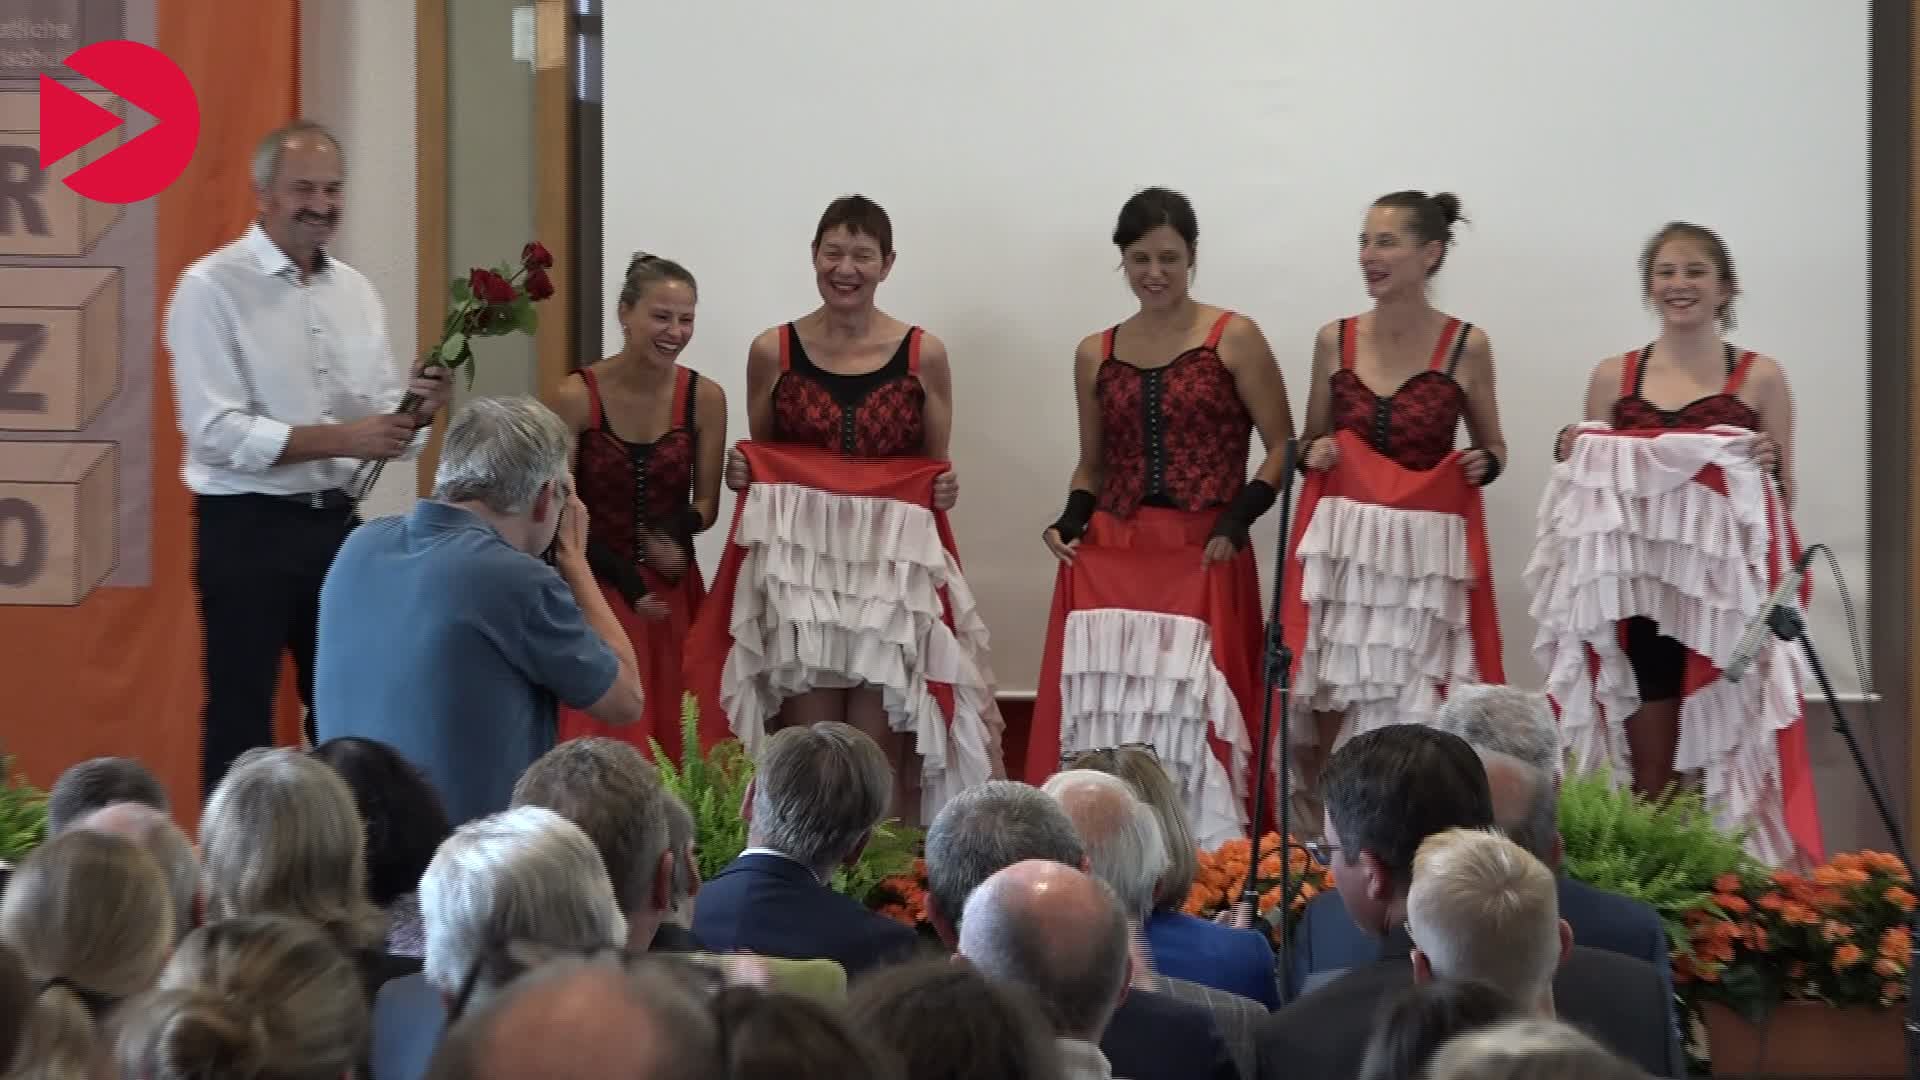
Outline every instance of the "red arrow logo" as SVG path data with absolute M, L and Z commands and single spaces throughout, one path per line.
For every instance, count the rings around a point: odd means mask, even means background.
M 197 97 L 184 72 L 158 49 L 130 40 L 108 40 L 89 45 L 68 57 L 66 66 L 156 118 L 154 127 L 65 178 L 64 183 L 82 197 L 101 202 L 124 204 L 141 201 L 158 194 L 182 174 L 196 148 L 201 124 Z M 124 123 L 124 119 L 42 74 L 39 99 L 40 167 L 44 170 Z

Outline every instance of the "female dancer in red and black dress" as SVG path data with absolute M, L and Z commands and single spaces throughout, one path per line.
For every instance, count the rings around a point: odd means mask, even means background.
M 649 738 L 676 757 L 681 750 L 682 656 L 688 629 L 705 591 L 693 556 L 692 537 L 714 523 L 726 436 L 726 399 L 720 386 L 676 362 L 693 336 L 697 295 L 695 280 L 683 266 L 666 259 L 640 253 L 630 263 L 616 309 L 624 340 L 622 351 L 567 378 L 548 402 L 575 434 L 575 485 L 589 516 L 589 558 L 609 603 L 631 637 L 647 699 L 645 722 L 621 727 L 607 726 L 576 710 L 560 710 L 559 739 L 609 734 L 650 752 Z
M 1311 595 L 1312 614 L 1287 620 L 1301 666 L 1296 701 L 1313 712 L 1313 725 L 1296 725 L 1297 736 L 1317 749 L 1301 756 L 1302 791 L 1314 791 L 1319 765 L 1343 739 L 1366 728 L 1430 715 L 1452 680 L 1503 682 L 1478 495 L 1471 490 L 1497 478 L 1507 455 L 1496 402 L 1492 351 L 1485 331 L 1436 309 L 1428 297 L 1429 282 L 1444 264 L 1462 208 L 1456 195 L 1401 191 L 1380 197 L 1367 212 L 1358 257 L 1373 310 L 1322 326 L 1315 343 L 1302 468 L 1328 477 L 1304 492 L 1295 535 L 1297 577 L 1289 574 L 1288 592 Z M 1453 565 L 1407 568 L 1394 535 L 1418 559 L 1451 549 Z M 1422 580 L 1447 579 L 1447 597 L 1422 593 Z M 1405 498 L 1393 508 L 1367 501 L 1391 489 Z M 1461 453 L 1454 446 L 1463 419 L 1472 445 Z M 1413 536 L 1439 525 L 1449 535 Z M 1314 498 L 1339 487 L 1340 501 Z
M 840 460 L 947 461 L 953 412 L 948 352 L 941 340 L 878 309 L 875 293 L 894 265 L 893 231 L 887 213 L 872 200 L 855 194 L 830 203 L 817 226 L 812 246 L 815 279 L 823 304 L 808 315 L 761 333 L 751 345 L 747 367 L 749 428 L 754 444 L 798 447 L 840 455 Z M 893 812 L 909 822 L 922 817 L 922 770 L 935 791 L 957 782 L 951 767 L 975 780 L 979 736 L 999 773 L 998 713 L 976 680 L 984 679 L 984 626 L 973 635 L 956 628 L 965 658 L 955 663 L 972 683 L 970 704 L 940 699 L 953 724 L 966 727 L 964 766 L 924 762 L 914 753 L 948 738 L 948 733 L 922 731 L 928 684 L 942 680 L 930 671 L 838 670 L 858 666 L 860 650 L 876 645 L 902 646 L 875 630 L 876 609 L 868 607 L 845 619 L 825 614 L 800 649 L 818 655 L 775 659 L 771 679 L 785 698 L 767 728 L 841 720 L 864 731 L 886 749 L 897 777 Z M 880 579 L 907 580 L 898 569 L 868 566 L 850 571 L 876 577 L 859 585 L 784 580 L 782 588 L 824 589 L 822 603 L 848 611 L 848 590 L 872 589 Z M 930 505 L 945 532 L 944 512 L 957 502 L 959 480 L 949 464 L 933 479 Z M 940 573 L 942 600 L 952 615 L 978 619 L 969 599 L 961 603 L 950 591 L 963 586 L 955 560 Z M 764 478 L 751 475 L 747 458 L 735 448 L 727 456 L 727 483 L 741 493 Z M 925 645 L 916 630 L 903 648 L 888 647 L 883 667 Z M 815 567 L 847 556 L 815 548 L 797 557 Z M 854 509 L 839 503 L 840 509 L 823 511 L 830 527 L 843 526 Z M 936 537 L 922 516 L 909 514 L 934 544 L 951 548 L 951 536 Z
M 1274 503 L 1293 426 L 1283 377 L 1262 331 L 1250 318 L 1195 300 L 1189 292 L 1197 254 L 1198 218 L 1184 194 L 1151 187 L 1127 200 L 1112 235 L 1139 310 L 1116 326 L 1081 340 L 1074 361 L 1080 451 L 1065 510 L 1042 539 L 1061 564 L 1043 657 L 1026 772 L 1036 782 L 1059 767 L 1062 756 L 1128 742 L 1148 742 L 1177 781 L 1203 844 L 1246 833 L 1248 723 L 1259 715 L 1260 591 L 1248 529 Z M 1252 431 L 1257 427 L 1268 452 L 1251 481 L 1246 477 Z
M 1721 335 L 1732 326 L 1732 304 L 1739 291 L 1729 250 L 1717 234 L 1696 224 L 1672 223 L 1652 237 L 1641 256 L 1644 297 L 1661 319 L 1658 339 L 1638 351 L 1604 360 L 1593 370 L 1586 393 L 1585 418 L 1606 423 L 1615 430 L 1700 429 L 1723 424 L 1760 433 L 1753 459 L 1764 470 L 1774 471 L 1787 502 L 1792 502 L 1792 399 L 1783 368 L 1772 358 L 1738 348 Z M 1650 798 L 1662 793 L 1678 778 L 1674 770 L 1688 650 L 1644 616 L 1627 619 L 1623 642 L 1639 689 L 1641 708 L 1625 723 L 1635 791 Z M 1566 457 L 1574 431 L 1562 430 L 1555 447 L 1557 459 Z

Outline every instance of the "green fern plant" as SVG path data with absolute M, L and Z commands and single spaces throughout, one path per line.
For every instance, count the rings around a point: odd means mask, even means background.
M 699 707 L 694 694 L 683 695 L 681 724 L 682 754 L 677 765 L 655 739 L 649 742 L 664 785 L 684 802 L 693 816 L 696 860 L 703 879 L 710 878 L 745 851 L 749 827 L 740 812 L 754 775 L 754 763 L 737 740 L 726 738 L 704 753 L 699 748 Z M 883 879 L 908 872 L 921 852 L 923 831 L 893 820 L 878 825 L 859 859 L 851 866 L 837 869 L 830 882 L 833 889 L 864 903 Z
M 17 863 L 44 840 L 46 826 L 46 794 L 35 787 L 16 771 L 13 757 L 0 752 L 0 862 Z
M 1719 829 L 1698 792 L 1681 791 L 1660 802 L 1641 799 L 1601 771 L 1566 778 L 1558 805 L 1566 872 L 1576 880 L 1649 903 L 1663 918 L 1672 951 L 1683 954 L 1692 952 L 1685 916 L 1689 910 L 1717 910 L 1713 902 L 1713 882 L 1724 873 L 1750 874 L 1757 864 L 1744 850 L 1741 837 Z

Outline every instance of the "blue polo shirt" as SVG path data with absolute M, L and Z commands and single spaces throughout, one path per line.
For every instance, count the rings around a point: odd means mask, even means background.
M 463 508 L 421 499 L 407 516 L 375 519 L 352 532 L 330 568 L 320 595 L 314 705 L 318 737 L 360 736 L 385 742 L 424 771 L 440 792 L 454 825 L 506 809 L 519 775 L 554 743 L 556 700 L 578 709 L 594 704 L 611 688 L 618 674 L 618 659 L 586 621 L 565 581 L 550 565 L 509 545 L 492 526 Z

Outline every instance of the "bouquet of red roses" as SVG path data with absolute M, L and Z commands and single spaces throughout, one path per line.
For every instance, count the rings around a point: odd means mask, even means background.
M 539 323 L 534 305 L 554 295 L 554 286 L 546 271 L 553 266 L 553 256 L 542 243 L 535 241 L 525 244 L 518 265 L 503 264 L 493 268 L 473 268 L 466 276 L 454 279 L 450 286 L 451 302 L 438 343 L 424 355 L 414 374 L 437 365 L 451 372 L 465 367 L 469 388 L 473 382 L 472 341 L 476 338 L 535 332 Z M 356 505 L 369 494 L 384 469 L 385 460 L 366 461 L 355 477 L 350 494 Z M 414 413 L 422 400 L 409 391 L 396 411 L 396 416 Z

